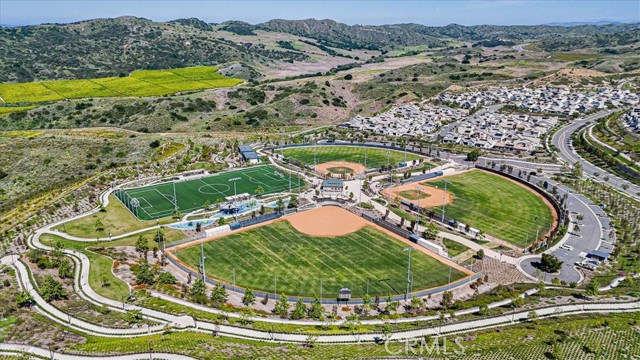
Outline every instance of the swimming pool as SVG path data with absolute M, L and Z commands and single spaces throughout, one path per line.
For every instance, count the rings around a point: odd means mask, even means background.
M 204 227 L 213 223 L 213 220 L 206 219 L 208 220 L 193 220 L 174 223 L 167 225 L 170 228 L 178 230 L 195 230 L 199 222 L 201 227 Z

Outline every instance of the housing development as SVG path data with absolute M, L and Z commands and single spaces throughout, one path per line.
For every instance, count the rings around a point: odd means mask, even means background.
M 0 360 L 28 359 L 203 360 L 243 359 L 636 360 L 640 359 L 640 29 L 637 1 L 578 2 L 568 1 L 523 2 L 433 1 L 320 2 L 54 1 L 0 2 L 0 259 Z M 312 18 L 326 14 L 352 23 Z

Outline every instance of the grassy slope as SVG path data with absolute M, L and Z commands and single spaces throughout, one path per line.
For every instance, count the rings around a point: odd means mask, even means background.
M 80 251 L 88 257 L 91 263 L 89 277 L 89 284 L 97 293 L 108 298 L 116 300 L 120 300 L 122 296 L 129 295 L 129 290 L 127 284 L 113 275 L 111 271 L 113 260 L 106 256 L 91 251 L 86 248 L 99 247 L 133 246 L 140 235 L 147 238 L 150 250 L 157 245 L 152 239 L 156 231 L 152 230 L 138 235 L 128 237 L 110 242 L 86 243 L 67 240 L 58 236 L 46 234 L 42 236 L 41 242 L 46 245 L 52 245 L 58 242 L 62 244 L 64 248 Z M 164 230 L 167 242 L 174 241 L 184 238 L 184 236 L 180 231 L 169 229 Z M 103 287 L 103 278 L 106 278 L 111 285 L 107 287 Z
M 504 178 L 479 171 L 473 171 L 462 174 L 448 177 L 447 191 L 451 192 L 454 198 L 453 202 L 446 206 L 446 215 L 480 230 L 490 235 L 510 242 L 519 246 L 525 246 L 528 238 L 530 244 L 539 228 L 541 236 L 552 221 L 551 210 L 532 192 Z M 443 187 L 442 181 L 424 182 L 423 185 Z
M 66 223 L 55 228 L 61 231 L 65 231 L 70 235 L 87 238 L 102 237 L 108 236 L 109 231 L 113 236 L 156 225 L 156 221 L 139 221 L 131 213 L 115 196 L 110 196 L 109 201 L 109 205 L 105 208 L 106 212 L 99 212 Z M 98 219 L 103 223 L 105 230 L 100 232 L 95 231 L 96 227 L 95 224 Z M 160 219 L 160 224 L 172 222 L 170 218 Z
M 470 249 L 467 246 L 463 245 L 452 240 L 447 239 L 443 239 L 443 242 L 447 249 L 450 256 L 454 257 Z
M 301 162 L 307 164 L 314 164 L 314 153 L 318 164 L 333 161 L 344 161 L 364 164 L 365 148 L 367 157 L 365 165 L 369 168 L 379 167 L 387 164 L 387 150 L 372 148 L 349 146 L 323 146 L 319 147 L 309 147 L 284 149 L 284 156 L 296 159 Z M 405 160 L 405 153 L 398 151 L 391 151 L 389 157 L 391 165 L 396 165 Z M 413 160 L 421 157 L 414 154 L 406 153 L 406 160 Z
M 278 277 L 278 293 L 293 294 L 318 295 L 321 278 L 323 282 L 323 297 L 336 296 L 341 287 L 350 287 L 355 298 L 366 293 L 366 281 L 369 280 L 369 293 L 382 296 L 404 292 L 406 283 L 407 253 L 402 251 L 405 245 L 372 228 L 365 228 L 354 233 L 338 237 L 314 237 L 298 232 L 288 222 L 284 221 L 226 237 L 206 244 L 207 275 L 231 282 L 233 270 L 235 266 L 236 283 L 241 286 L 273 292 L 274 276 Z M 447 266 L 418 251 L 412 253 L 412 273 L 414 277 L 414 290 L 445 284 L 448 279 Z M 177 256 L 188 265 L 195 267 L 199 263 L 200 248 L 196 246 L 177 251 Z M 452 269 L 452 281 L 462 277 L 462 273 Z
M 479 360 L 510 359 L 524 359 L 541 360 L 553 358 L 581 359 L 596 358 L 594 354 L 588 354 L 589 350 L 596 352 L 600 359 L 615 360 L 637 356 L 640 352 L 640 336 L 633 325 L 637 318 L 636 314 L 610 314 L 606 319 L 590 316 L 573 316 L 554 319 L 538 320 L 535 325 L 529 323 L 519 324 L 497 331 L 493 329 L 472 333 L 473 336 L 464 336 L 457 341 L 464 346 L 464 351 L 450 339 L 447 339 L 448 352 L 444 354 L 442 344 L 439 348 L 441 352 L 436 353 L 432 345 L 424 345 L 422 354 L 429 354 L 429 358 L 463 360 L 472 357 Z M 174 332 L 169 334 L 130 338 L 105 338 L 88 336 L 86 343 L 76 345 L 74 349 L 82 352 L 99 353 L 143 352 L 148 351 L 149 340 L 153 341 L 154 351 L 186 354 L 201 359 L 256 358 L 266 359 L 285 358 L 308 359 L 349 359 L 367 357 L 385 357 L 389 355 L 384 346 L 372 344 L 350 345 L 317 345 L 311 348 L 295 345 L 277 344 L 220 337 L 197 333 Z M 404 343 L 390 342 L 389 349 L 394 354 L 401 354 L 417 358 L 421 351 L 417 348 L 409 348 L 407 353 L 404 352 Z M 563 334 L 571 334 L 568 338 Z

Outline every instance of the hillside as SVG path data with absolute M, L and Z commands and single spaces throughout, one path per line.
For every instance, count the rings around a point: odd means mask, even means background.
M 374 26 L 364 25 L 348 25 L 331 20 L 274 20 L 254 25 L 238 21 L 210 24 L 195 18 L 159 22 L 133 17 L 120 17 L 113 19 L 96 19 L 67 24 L 48 24 L 33 26 L 0 28 L 0 82 L 23 82 L 40 80 L 81 79 L 127 75 L 135 70 L 150 69 L 163 69 L 203 65 L 209 65 L 233 69 L 233 73 L 225 75 L 250 79 L 270 74 L 295 73 L 299 74 L 328 70 L 333 67 L 377 56 L 381 52 L 419 47 L 421 51 L 440 48 L 450 49 L 468 44 L 487 47 L 508 46 L 523 42 L 534 42 L 538 49 L 546 51 L 567 51 L 589 47 L 601 49 L 629 45 L 640 41 L 639 24 L 621 24 L 568 26 L 464 26 L 453 24 L 441 27 L 433 27 L 416 24 L 405 24 Z

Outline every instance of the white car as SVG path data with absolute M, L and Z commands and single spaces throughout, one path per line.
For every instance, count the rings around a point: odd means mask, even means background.
M 561 248 L 569 251 L 573 251 L 575 249 L 571 246 L 566 244 L 564 244 L 559 247 Z

